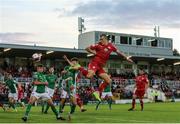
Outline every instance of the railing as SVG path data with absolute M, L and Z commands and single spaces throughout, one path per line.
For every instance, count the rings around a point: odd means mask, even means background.
M 163 80 L 161 79 L 153 79 L 155 80 L 151 80 L 150 83 L 156 85 L 164 84 L 168 85 L 171 89 L 180 89 L 180 81 Z M 129 85 L 135 84 L 135 80 L 133 79 L 123 79 L 119 77 L 112 77 L 113 85 L 119 85 L 121 87 L 125 87 Z M 99 82 L 103 81 L 100 79 L 99 78 L 97 82 L 97 79 L 92 80 L 88 79 L 81 79 L 79 80 L 78 81 L 79 85 L 87 86 L 88 85 L 91 83 L 98 82 Z M 13 79 L 20 83 L 30 83 L 32 82 L 32 78 L 31 77 L 27 78 L 21 77 L 16 77 Z M 4 82 L 4 77 L 2 76 L 0 76 L 0 82 Z

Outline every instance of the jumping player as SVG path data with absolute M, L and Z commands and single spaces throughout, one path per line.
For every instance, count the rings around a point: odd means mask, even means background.
M 144 108 L 143 97 L 144 99 L 144 94 L 145 94 L 147 90 L 149 85 L 149 81 L 143 69 L 139 69 L 139 74 L 136 78 L 135 80 L 136 84 L 135 84 L 133 97 L 132 102 L 132 107 L 127 111 L 133 111 L 135 109 L 136 99 L 138 96 L 141 106 L 141 110 L 142 112 Z
M 118 50 L 117 49 L 112 43 L 109 43 L 108 38 L 105 34 L 103 34 L 100 36 L 100 40 L 99 43 L 90 46 L 86 48 L 86 51 L 89 53 L 93 54 L 94 56 L 89 64 L 88 69 L 89 70 L 85 70 L 83 67 L 76 65 L 78 66 L 74 66 L 73 69 L 78 70 L 87 78 L 91 78 L 96 74 L 105 81 L 100 85 L 99 90 L 100 95 L 101 94 L 105 87 L 111 83 L 111 80 L 107 73 L 105 72 L 103 68 L 108 60 L 111 53 L 114 52 L 118 55 L 121 56 L 127 60 L 127 61 L 132 62 L 134 62 L 129 58 L 131 57 L 128 57 L 123 53 Z M 98 93 L 96 92 L 95 92 L 96 94 Z

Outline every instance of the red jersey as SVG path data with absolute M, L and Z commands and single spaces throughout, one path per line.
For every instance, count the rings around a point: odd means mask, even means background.
M 92 60 L 93 61 L 99 63 L 97 64 L 105 65 L 107 61 L 108 60 L 111 53 L 117 51 L 117 48 L 111 43 L 106 44 L 108 45 L 103 45 L 100 43 L 98 43 L 94 45 L 89 46 L 91 47 L 89 48 L 96 51 L 96 55 L 95 56 Z
M 146 83 L 147 85 L 148 83 L 148 79 L 146 75 L 141 75 L 137 76 L 135 80 L 136 82 L 137 91 L 138 90 L 145 90 Z

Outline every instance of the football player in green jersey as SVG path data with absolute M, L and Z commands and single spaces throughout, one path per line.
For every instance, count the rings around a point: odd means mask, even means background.
M 68 116 L 69 120 L 71 120 L 71 115 L 74 113 L 77 102 L 76 96 L 76 92 L 77 86 L 76 88 L 77 84 L 76 83 L 77 71 L 73 69 L 73 66 L 80 66 L 78 62 L 78 59 L 76 58 L 75 57 L 70 60 L 65 56 L 62 57 L 70 64 L 70 65 L 68 69 L 69 77 L 65 80 L 67 80 L 69 87 L 68 85 L 69 89 L 69 95 L 71 103 L 71 111 Z M 82 111 L 86 111 L 85 109 Z
M 65 120 L 64 118 L 60 116 L 60 115 L 53 104 L 53 102 L 47 91 L 47 87 L 48 83 L 46 79 L 46 77 L 43 73 L 44 69 L 44 66 L 41 64 L 40 63 L 37 67 L 37 72 L 34 73 L 33 78 L 34 78 L 33 81 L 33 85 L 34 85 L 32 94 L 31 95 L 28 105 L 26 109 L 26 111 L 24 117 L 22 117 L 22 119 L 25 123 L 27 120 L 28 116 L 31 109 L 31 107 L 35 102 L 36 101 L 40 98 L 45 99 L 47 99 L 47 102 L 56 116 L 56 119 L 59 120 L 59 119 L 61 120 Z
M 9 90 L 9 92 L 8 96 L 9 102 L 10 107 L 12 107 L 17 113 L 17 110 L 15 106 L 16 102 L 18 99 L 17 83 L 13 78 L 11 74 L 7 73 L 5 75 L 5 84 L 8 88 Z
M 54 93 L 55 86 L 57 79 L 57 77 L 54 73 L 54 67 L 50 67 L 48 70 L 48 74 L 46 75 L 46 79 L 48 83 L 48 88 L 47 86 L 48 93 L 52 100 Z M 48 113 L 47 112 L 49 108 L 49 106 L 48 103 L 44 112 L 44 113 Z

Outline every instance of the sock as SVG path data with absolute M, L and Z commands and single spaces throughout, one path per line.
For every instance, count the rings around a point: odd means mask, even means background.
M 16 109 L 15 104 L 13 103 L 9 103 L 10 107 L 13 107 L 11 108 Z
M 62 110 L 63 110 L 65 106 L 65 102 L 62 106 Z
M 53 112 L 56 116 L 57 118 L 58 116 L 58 112 L 55 107 L 56 106 L 52 105 L 51 108 Z
M 25 115 L 27 118 L 29 113 L 31 109 L 31 107 L 33 105 L 30 104 L 29 103 L 26 109 Z
M 99 101 L 97 105 L 96 106 L 96 111 L 98 109 L 101 102 Z
M 42 114 L 44 112 L 45 102 L 43 100 L 42 105 Z
M 89 72 L 82 67 L 79 68 L 79 69 L 82 74 L 86 77 L 88 73 Z
M 93 94 L 97 101 L 98 100 L 100 103 L 101 101 L 100 94 L 95 91 Z
M 132 101 L 132 107 L 134 110 L 136 101 L 134 98 Z
M 72 103 L 71 108 L 70 114 L 73 114 L 75 111 L 76 106 L 77 105 L 73 104 Z
M 102 93 L 106 87 L 106 86 L 110 85 L 108 83 L 104 82 L 100 84 L 99 88 L 99 92 Z
M 49 108 L 49 106 L 48 103 L 44 112 L 47 113 L 47 112 Z
M 109 109 L 111 109 L 112 101 L 112 99 L 110 99 L 107 101 L 109 105 Z
M 77 104 L 80 108 L 84 105 L 83 104 L 82 100 L 78 99 L 77 100 Z
M 64 103 L 62 106 L 62 103 L 60 103 L 59 108 L 59 113 L 61 113 L 65 105 Z
M 140 99 L 141 109 L 142 111 L 144 106 L 143 104 L 144 104 L 142 99 L 141 101 Z
M 21 102 L 21 106 L 24 107 L 25 107 L 25 103 L 23 102 Z

